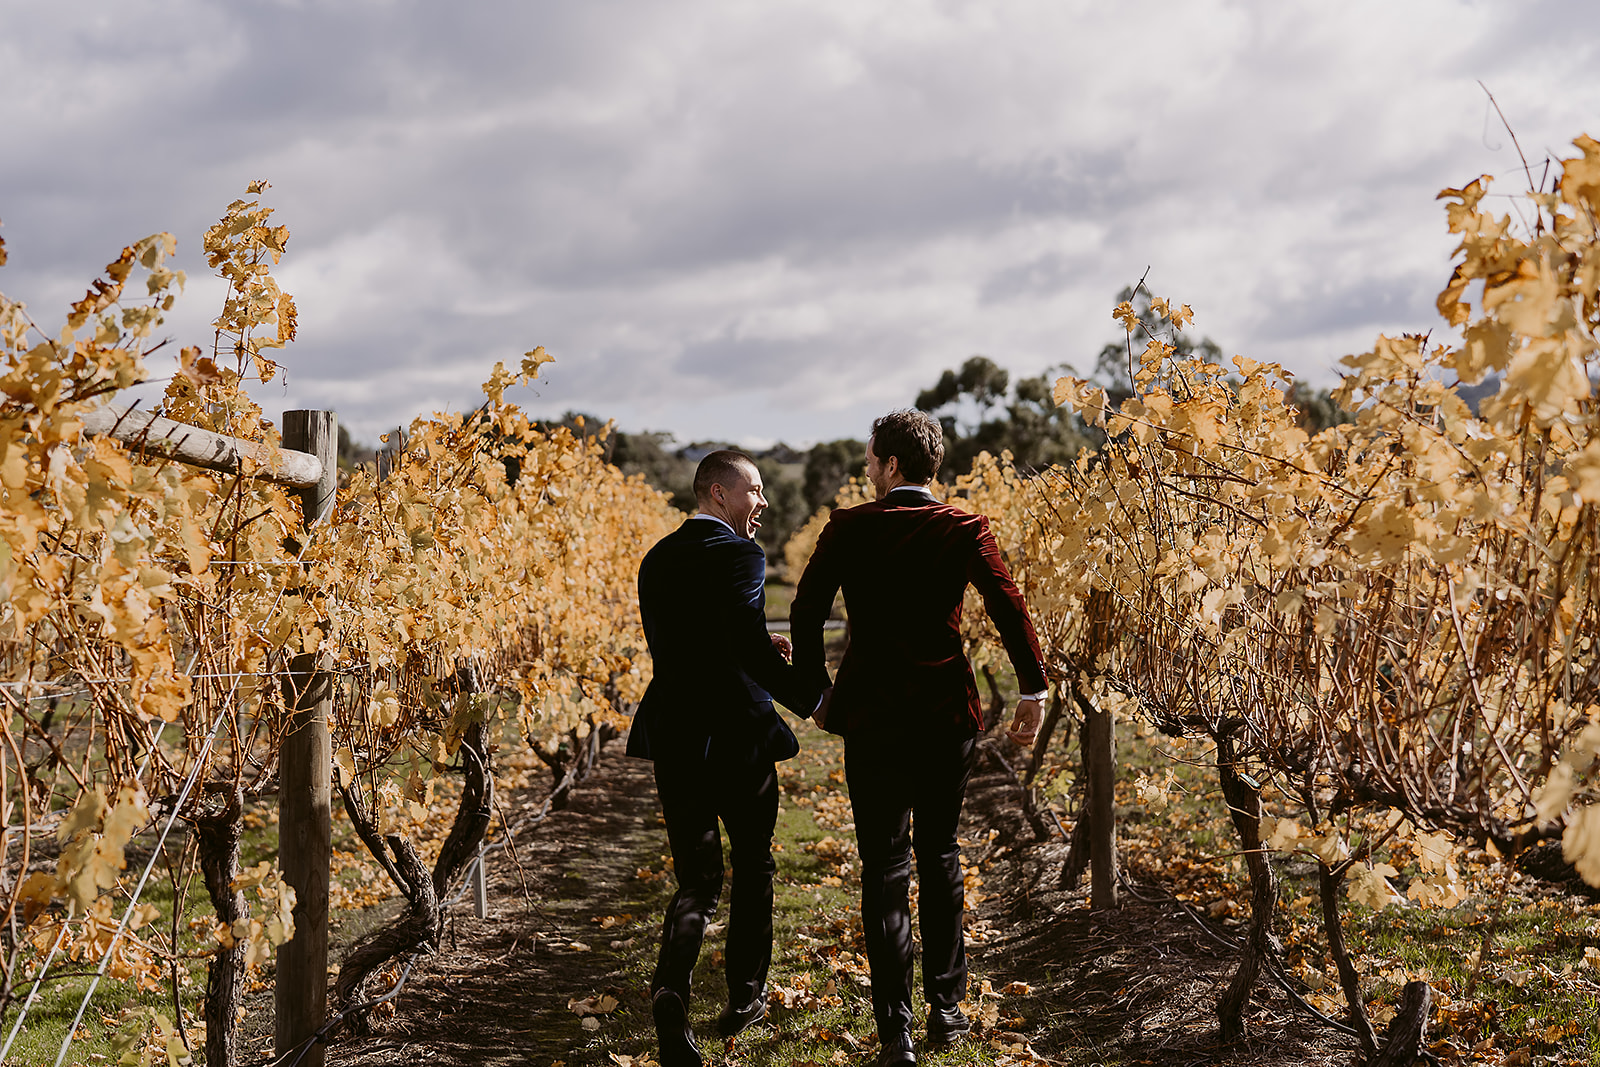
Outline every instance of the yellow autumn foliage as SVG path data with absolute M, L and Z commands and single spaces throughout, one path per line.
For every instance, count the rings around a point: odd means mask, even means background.
M 1600 599 L 1591 575 L 1600 552 L 1600 409 L 1593 394 L 1600 313 L 1600 144 L 1584 136 L 1553 191 L 1530 193 L 1531 229 L 1483 210 L 1487 177 L 1444 193 L 1450 231 L 1461 236 L 1453 272 L 1437 304 L 1460 341 L 1440 345 L 1424 334 L 1379 338 L 1370 351 L 1348 357 L 1337 398 L 1354 420 L 1311 437 L 1297 425 L 1289 375 L 1278 366 L 1235 356 L 1232 367 L 1174 356 L 1173 345 L 1152 337 L 1131 381 L 1134 396 L 1113 408 L 1099 385 L 1064 377 L 1054 397 L 1109 434 L 1108 445 L 1066 467 L 1023 478 L 1005 457 L 982 456 L 956 485 L 967 505 L 988 515 L 1031 606 L 1057 683 L 1128 696 L 1141 716 L 1168 729 L 1233 733 L 1251 765 L 1318 823 L 1353 808 L 1396 808 L 1440 831 L 1514 850 L 1544 839 L 1563 840 L 1568 861 L 1600 885 L 1600 823 L 1591 760 L 1568 758 L 1600 723 Z M 1499 389 L 1473 412 L 1458 390 L 1498 373 Z M 1355 886 L 1363 900 L 1390 899 L 1370 865 Z M 1459 901 L 1456 882 L 1439 868 L 1428 901 Z M 1156 300 L 1151 306 L 1189 319 L 1188 306 Z M 1121 306 L 1112 314 L 1132 330 L 1134 321 Z
M 272 781 L 286 716 L 284 686 L 293 657 L 314 652 L 335 676 L 333 738 L 342 774 L 384 805 L 386 818 L 415 816 L 435 774 L 448 768 L 466 715 L 492 719 L 499 745 L 549 745 L 625 719 L 650 677 L 633 583 L 644 551 L 682 519 L 662 494 L 605 463 L 598 439 L 538 428 L 503 395 L 509 384 L 530 381 L 552 357 L 536 347 L 515 371 L 494 367 L 481 410 L 415 420 L 382 479 L 366 468 L 343 477 L 332 514 L 307 532 L 293 493 L 266 480 L 166 463 L 135 446 L 83 433 L 82 415 L 133 384 L 170 373 L 159 413 L 179 422 L 274 447 L 281 436 L 245 387 L 274 379 L 280 366 L 264 354 L 295 339 L 296 308 L 271 274 L 290 238 L 253 185 L 204 236 L 206 261 L 229 285 L 209 354 L 190 346 L 156 368 L 157 328 L 186 279 L 164 265 L 176 242 L 160 233 L 123 249 L 54 331 L 39 329 L 24 306 L 0 297 L 0 687 L 6 703 L 1 823 L 39 828 L 59 819 L 64 849 L 53 877 L 6 881 L 0 901 L 51 932 L 13 950 L 48 949 L 65 912 L 46 909 L 51 899 L 71 904 L 73 951 L 91 959 L 109 949 L 96 919 L 131 882 L 122 847 L 152 824 L 144 797 L 185 797 L 180 816 L 191 819 L 237 788 L 255 794 Z M 269 914 L 228 927 L 256 962 L 293 931 L 275 873 L 256 870 L 253 883 Z M 54 748 L 57 776 L 20 788 L 19 766 Z M 458 692 L 460 671 L 476 678 L 476 694 Z

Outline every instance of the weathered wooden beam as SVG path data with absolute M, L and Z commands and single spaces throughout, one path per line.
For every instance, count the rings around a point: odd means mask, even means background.
M 250 460 L 249 476 L 298 489 L 314 488 L 323 480 L 323 464 L 316 455 L 286 448 L 280 449 L 261 443 L 231 437 L 132 409 L 106 405 L 80 414 L 86 433 L 111 437 L 146 453 L 207 469 L 236 474 L 240 473 L 245 460 Z

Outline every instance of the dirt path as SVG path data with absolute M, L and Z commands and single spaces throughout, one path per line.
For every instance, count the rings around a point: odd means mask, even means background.
M 503 851 L 492 864 L 490 918 L 478 921 L 468 900 L 456 905 L 441 954 L 420 960 L 405 990 L 369 1036 L 346 1036 L 329 1052 L 330 1065 L 596 1064 L 641 1067 L 655 1051 L 644 992 L 656 945 L 656 924 L 672 889 L 649 764 L 625 758 L 615 742 L 569 806 L 515 841 L 520 870 Z M 1149 884 L 1108 916 L 1089 912 L 1082 892 L 1058 886 L 1064 842 L 1037 842 L 1019 811 L 1016 781 L 994 761 L 983 760 L 970 789 L 965 824 L 973 982 L 968 1011 L 982 1019 L 982 1041 L 922 1058 L 928 1064 L 1292 1064 L 1350 1062 L 1347 1047 L 1291 1011 L 1281 993 L 1264 990 L 1242 1047 L 1218 1048 L 1213 1002 L 1233 967 L 1227 949 Z M 837 742 L 809 733 L 806 753 L 784 769 L 773 1018 L 732 1045 L 706 1045 L 711 1062 L 751 1065 L 868 1063 L 874 1039 L 855 909 L 854 854 Z M 698 973 L 693 1019 L 702 1036 L 719 1005 L 715 926 Z
M 548 1064 L 568 1058 L 573 1043 L 588 1036 L 567 1004 L 581 990 L 612 990 L 627 1005 L 643 1011 L 643 992 L 630 988 L 625 973 L 648 923 L 636 921 L 600 928 L 607 917 L 657 915 L 664 904 L 666 879 L 639 879 L 635 873 L 664 846 L 656 821 L 657 810 L 649 764 L 624 758 L 620 741 L 608 747 L 596 772 L 574 793 L 570 806 L 518 836 L 514 858 L 502 850 L 490 864 L 490 917 L 477 920 L 468 899 L 456 905 L 446 928 L 444 953 L 420 960 L 391 1017 L 375 1019 L 377 1035 L 346 1039 L 329 1052 L 330 1065 L 443 1064 Z M 514 824 L 521 813 L 513 809 L 507 819 Z

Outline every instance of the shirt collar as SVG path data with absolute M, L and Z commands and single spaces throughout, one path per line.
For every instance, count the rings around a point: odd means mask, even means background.
M 937 499 L 928 487 L 923 485 L 902 485 L 890 490 L 886 497 L 895 493 L 901 493 L 914 494 L 926 500 L 937 503 Z
M 706 520 L 718 523 L 722 525 L 732 533 L 738 536 L 737 532 L 723 519 L 717 516 L 701 513 L 697 513 L 688 517 L 692 520 L 698 519 L 701 520 Z

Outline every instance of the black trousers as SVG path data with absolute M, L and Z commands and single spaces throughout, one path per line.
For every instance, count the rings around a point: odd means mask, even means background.
M 709 922 L 716 912 L 724 878 L 723 853 L 718 820 L 728 831 L 732 864 L 731 893 L 725 952 L 725 970 L 730 1004 L 748 1004 L 764 988 L 772 954 L 775 861 L 770 848 L 778 809 L 778 789 L 773 762 L 683 765 L 659 760 L 654 763 L 658 793 L 663 809 L 678 888 L 665 912 L 660 955 L 650 989 L 671 988 L 689 1002 L 691 977 Z
M 909 1031 L 912 1025 L 912 944 L 909 899 L 910 864 L 915 854 L 919 888 L 919 923 L 922 945 L 924 998 L 933 1010 L 957 1006 L 966 994 L 967 968 L 963 934 L 964 891 L 957 832 L 964 793 L 974 764 L 975 736 L 922 728 L 887 734 L 851 734 L 846 740 L 846 774 L 854 814 L 862 871 L 862 911 L 874 1009 L 879 1036 L 884 1040 Z

